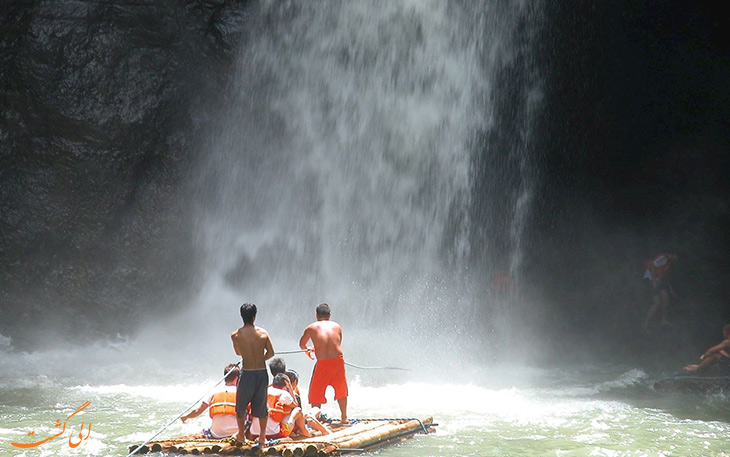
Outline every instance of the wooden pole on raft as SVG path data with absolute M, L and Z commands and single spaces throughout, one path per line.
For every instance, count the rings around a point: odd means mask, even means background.
M 418 430 L 425 427 L 424 423 L 430 424 L 433 418 L 429 417 L 423 420 L 414 419 L 400 424 L 391 422 L 384 424 L 380 427 L 359 434 L 343 442 L 338 443 L 341 448 L 361 448 L 370 446 L 376 444 L 381 441 L 392 439 L 405 434 L 415 433 Z

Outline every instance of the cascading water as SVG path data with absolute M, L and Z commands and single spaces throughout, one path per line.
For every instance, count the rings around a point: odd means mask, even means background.
M 476 284 L 496 254 L 472 249 L 476 230 L 509 239 L 499 256 L 510 258 L 510 270 L 515 273 L 526 211 L 529 207 L 525 147 L 509 143 L 507 150 L 478 143 L 477 136 L 503 126 L 503 111 L 534 102 L 534 90 L 511 81 L 519 98 L 507 103 L 496 103 L 502 88 L 495 85 L 505 67 L 519 57 L 517 37 L 535 22 L 536 10 L 525 2 L 331 2 L 327 8 L 308 2 L 264 2 L 260 22 L 241 54 L 239 70 L 220 132 L 211 139 L 208 158 L 203 167 L 199 234 L 208 258 L 204 268 L 208 284 L 201 299 L 206 310 L 224 306 L 229 317 L 243 298 L 278 310 L 279 322 L 291 315 L 310 317 L 315 304 L 329 300 L 340 315 L 367 326 L 386 317 L 389 324 L 440 333 L 444 314 L 465 316 L 450 323 L 457 332 L 481 316 L 483 287 Z M 496 156 L 488 162 L 497 167 L 507 162 L 499 157 L 519 156 L 522 166 L 515 170 L 493 170 L 491 187 L 502 194 L 479 195 L 480 155 Z M 474 215 L 475 199 L 504 198 L 509 214 Z M 515 176 L 522 184 L 504 196 L 504 189 Z M 497 218 L 511 220 L 504 226 L 485 226 Z M 529 136 L 523 120 L 515 135 Z

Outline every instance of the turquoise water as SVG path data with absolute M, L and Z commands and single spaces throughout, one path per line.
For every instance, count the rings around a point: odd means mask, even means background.
M 453 365 L 441 372 L 430 366 L 422 371 L 396 372 L 349 369 L 351 389 L 349 407 L 351 417 L 395 417 L 432 415 L 437 425 L 435 433 L 374 451 L 383 456 L 730 456 L 730 398 L 719 394 L 703 396 L 655 393 L 651 386 L 656 377 L 638 368 L 615 366 L 552 369 L 521 367 L 479 367 Z M 207 393 L 219 379 L 218 373 L 228 359 L 186 360 L 173 352 L 150 353 L 140 344 L 125 347 L 103 346 L 61 349 L 28 354 L 4 352 L 0 360 L 0 455 L 17 456 L 128 455 L 128 445 L 146 440 Z M 193 432 L 207 425 L 207 416 L 183 423 L 176 421 L 161 433 L 160 438 Z M 69 419 L 64 433 L 34 448 L 18 449 L 11 442 L 32 443 L 56 434 L 55 421 L 62 421 L 88 401 L 92 403 Z M 298 355 L 287 358 L 289 365 L 300 371 L 306 386 L 310 362 Z M 323 410 L 336 417 L 336 406 L 329 402 Z M 80 431 L 89 438 L 78 439 Z

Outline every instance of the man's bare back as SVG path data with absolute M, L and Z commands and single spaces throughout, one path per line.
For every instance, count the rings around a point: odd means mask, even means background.
M 233 438 L 240 441 L 244 439 L 246 430 L 245 425 L 245 413 L 250 406 L 251 415 L 257 418 L 261 430 L 266 430 L 266 424 L 268 419 L 267 398 L 268 373 L 266 369 L 265 361 L 274 355 L 273 347 L 267 331 L 254 325 L 257 312 L 256 304 L 244 303 L 239 310 L 244 325 L 232 333 L 231 337 L 235 353 L 242 357 L 242 368 L 236 391 L 236 415 L 239 431 Z M 265 433 L 261 433 L 258 444 L 263 447 L 266 443 Z
M 309 396 L 309 404 L 318 407 L 326 403 L 325 392 L 328 386 L 333 386 L 335 393 L 335 397 L 340 409 L 342 423 L 347 423 L 347 397 L 348 393 L 343 352 L 341 347 L 342 339 L 342 330 L 339 324 L 330 320 L 331 311 L 328 304 L 322 303 L 316 307 L 316 315 L 317 321 L 307 326 L 304 331 L 299 343 L 301 349 L 307 349 L 307 343 L 311 340 L 313 344 L 317 361 L 310 383 Z
M 266 360 L 274 356 L 274 350 L 269 335 L 265 329 L 250 324 L 246 324 L 232 333 L 231 336 L 235 353 L 243 358 L 242 367 L 245 370 L 255 370 L 266 369 Z
M 334 358 L 344 354 L 341 347 L 342 337 L 342 330 L 340 325 L 334 321 L 324 320 L 319 320 L 306 327 L 300 340 L 300 348 L 305 349 L 308 341 L 311 340 L 314 346 L 316 358 L 319 360 Z

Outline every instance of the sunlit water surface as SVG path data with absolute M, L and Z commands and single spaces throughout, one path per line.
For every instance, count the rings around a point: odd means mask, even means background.
M 730 399 L 722 395 L 701 396 L 657 393 L 651 387 L 654 378 L 638 368 L 612 366 L 571 369 L 543 369 L 519 367 L 466 367 L 460 369 L 399 371 L 348 369 L 351 386 L 349 408 L 351 418 L 433 416 L 437 432 L 376 450 L 372 454 L 388 456 L 730 456 Z M 130 347 L 94 347 L 31 353 L 2 353 L 0 360 L 0 455 L 17 456 L 93 455 L 126 456 L 130 444 L 144 442 L 202 397 L 217 383 L 222 366 L 230 360 L 217 355 L 181 361 L 179 356 L 160 354 L 148 355 L 142 346 Z M 160 438 L 195 432 L 209 423 L 206 415 L 183 424 L 178 420 L 161 432 Z M 56 420 L 63 422 L 87 400 L 91 404 L 66 422 L 66 432 L 51 440 L 29 449 L 14 448 L 11 443 L 33 443 L 57 433 Z M 300 371 L 306 388 L 311 364 L 301 353 L 285 357 L 289 365 Z M 336 405 L 330 401 L 323 410 L 331 416 L 337 416 Z M 79 432 L 90 427 L 89 438 L 78 440 Z

